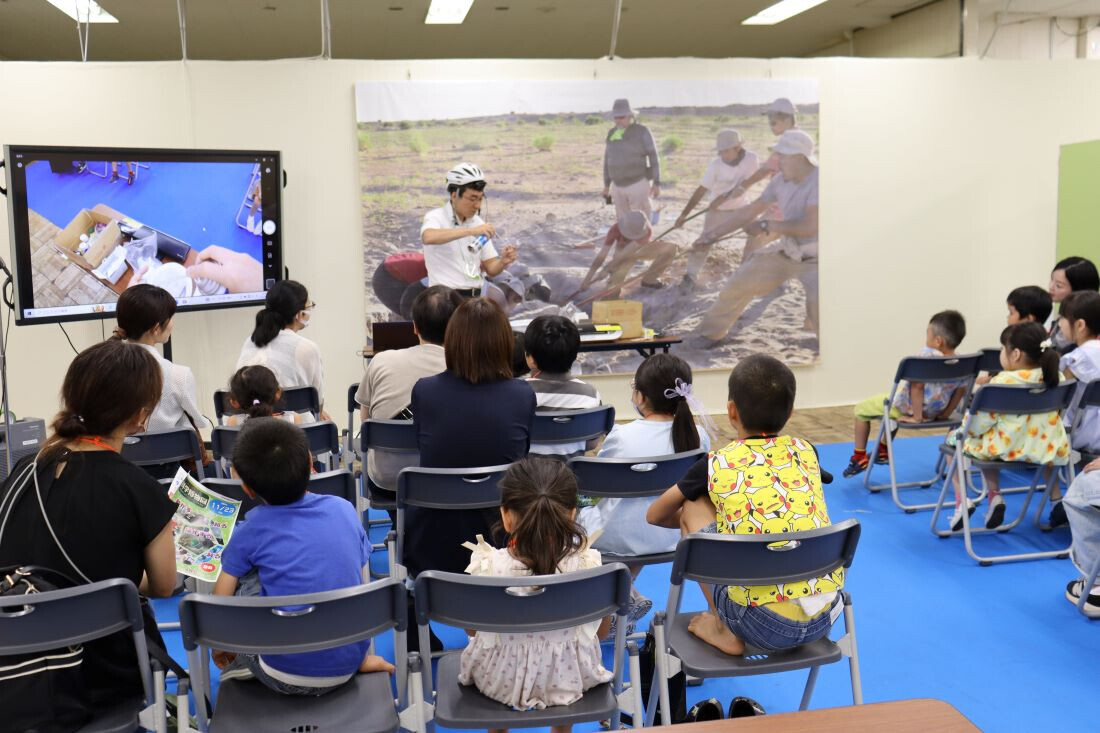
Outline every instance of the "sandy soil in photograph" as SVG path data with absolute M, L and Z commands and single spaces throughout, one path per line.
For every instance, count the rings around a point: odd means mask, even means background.
M 419 229 L 424 212 L 445 203 L 445 172 L 460 160 L 480 164 L 489 182 L 483 217 L 497 227 L 496 245 L 518 244 L 520 261 L 547 278 L 559 306 L 577 289 L 608 228 L 614 223 L 614 208 L 601 199 L 604 139 L 612 123 L 603 115 L 511 115 L 463 120 L 360 124 L 358 128 L 367 320 L 388 320 L 394 317 L 374 296 L 370 279 L 383 258 L 391 253 L 419 249 Z M 817 334 L 804 330 L 805 298 L 801 284 L 792 280 L 767 297 L 756 300 L 722 343 L 709 349 L 694 333 L 703 315 L 741 261 L 745 240 L 740 233 L 714 245 L 698 286 L 685 294 L 679 288 L 689 246 L 702 231 L 703 215 L 661 238 L 679 246 L 679 256 L 662 278 L 667 287 L 659 290 L 630 286 L 620 296 L 642 301 L 644 325 L 685 340 L 673 350 L 696 368 L 727 368 L 749 352 L 766 352 L 794 366 L 815 362 L 819 349 Z M 638 110 L 638 121 L 650 128 L 661 156 L 662 188 L 654 207 L 660 210 L 657 234 L 671 228 L 713 156 L 716 131 L 728 127 L 741 131 L 747 148 L 765 160 L 774 141 L 760 107 L 736 105 L 724 108 L 662 108 Z M 580 360 L 584 373 L 617 373 L 634 371 L 640 357 L 624 352 L 583 354 Z M 817 138 L 817 109 L 802 109 L 799 124 Z M 607 285 L 598 283 L 572 300 L 576 303 L 601 291 Z M 753 189 L 750 199 L 764 189 L 763 181 Z M 645 271 L 639 263 L 631 275 Z

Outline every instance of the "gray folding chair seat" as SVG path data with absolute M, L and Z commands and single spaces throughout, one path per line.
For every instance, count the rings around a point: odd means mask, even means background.
M 202 453 L 197 433 L 190 426 L 166 430 L 142 432 L 126 438 L 121 451 L 121 455 L 136 465 L 143 467 L 161 466 L 194 460 L 198 479 L 203 480 Z
M 608 720 L 612 729 L 621 728 L 620 714 L 641 715 L 640 685 L 636 683 L 624 693 L 625 617 L 630 595 L 631 576 L 624 565 L 617 563 L 566 574 L 504 578 L 425 571 L 416 580 L 414 593 L 421 648 L 427 648 L 429 620 L 460 628 L 503 633 L 534 633 L 577 626 L 614 614 L 619 616 L 614 647 L 614 680 L 586 691 L 578 702 L 567 706 L 550 706 L 542 710 L 516 711 L 481 694 L 476 687 L 458 684 L 461 652 L 448 653 L 440 659 L 434 685 L 429 671 L 425 669 L 425 698 L 434 697 L 434 722 L 449 728 L 470 729 L 539 727 Z M 630 680 L 640 680 L 636 645 L 629 643 Z M 524 594 L 516 589 L 539 588 L 538 593 Z
M 531 443 L 554 445 L 577 443 L 584 443 L 606 436 L 614 426 L 615 414 L 614 406 L 602 405 L 597 407 L 575 410 L 548 410 L 536 411 L 531 433 Z
M 658 496 L 681 480 L 690 468 L 706 452 L 700 449 L 670 455 L 639 458 L 606 458 L 579 456 L 569 460 L 568 465 L 577 478 L 579 494 L 592 497 L 629 499 L 636 498 L 650 498 Z M 671 551 L 637 556 L 627 556 L 610 553 L 601 553 L 605 562 L 619 561 L 629 565 L 644 565 L 671 562 L 676 552 Z
M 981 413 L 998 413 L 1010 415 L 1023 415 L 1053 412 L 1063 415 L 1073 401 L 1077 382 L 1070 380 L 1052 388 L 1047 388 L 1041 385 L 984 385 L 975 393 L 964 422 L 955 432 L 955 446 L 941 446 L 940 452 L 948 456 L 946 475 L 954 473 L 961 484 L 966 481 L 966 472 L 963 467 L 965 457 L 974 468 L 1001 471 L 1007 469 L 1030 470 L 1034 472 L 1030 485 L 1026 487 L 1023 505 L 1015 519 L 996 528 L 972 527 L 969 512 L 962 511 L 963 528 L 958 532 L 938 528 L 937 523 L 941 514 L 953 499 L 952 481 L 945 479 L 937 501 L 933 506 L 930 528 L 933 534 L 942 537 L 962 534 L 967 554 L 983 566 L 999 562 L 1055 557 L 1060 558 L 1068 557 L 1069 547 L 1053 550 L 988 556 L 976 554 L 971 537 L 975 534 L 1007 532 L 1020 524 L 1026 516 L 1032 497 L 1037 491 L 1046 466 L 1023 461 L 1008 461 L 975 459 L 965 453 L 964 446 L 974 415 Z M 1046 530 L 1042 522 L 1042 512 L 1061 471 L 1054 472 L 1052 484 L 1044 486 L 1034 520 L 1035 526 Z
M 159 708 L 163 702 L 163 688 L 155 688 L 148 655 L 139 596 L 133 583 L 126 579 L 117 578 L 39 594 L 0 597 L 0 655 L 34 654 L 83 643 L 122 631 L 129 631 L 133 638 L 136 654 L 135 661 L 141 677 L 144 694 L 117 701 L 109 706 L 93 710 L 89 722 L 79 729 L 79 733 L 130 733 L 138 728 L 138 716 L 147 705 L 154 704 Z M 4 722 L 0 712 L 0 728 Z
M 928 478 L 909 482 L 897 482 L 894 452 L 891 409 L 901 382 L 939 383 L 952 382 L 959 383 L 968 393 L 978 373 L 982 354 L 971 354 L 940 357 L 906 357 L 899 362 L 891 389 L 883 404 L 883 414 L 876 437 L 868 452 L 869 463 L 864 476 L 864 486 L 873 493 L 890 488 L 894 504 L 909 513 L 934 507 L 935 503 L 909 504 L 902 501 L 898 490 L 916 488 L 928 488 L 945 479 L 945 461 L 937 455 L 934 474 Z M 908 423 L 896 422 L 897 429 L 911 431 L 927 431 L 955 429 L 960 425 L 961 419 L 952 418 L 919 423 Z M 886 445 L 890 483 L 875 484 L 871 481 L 879 446 L 882 442 Z
M 678 545 L 670 579 L 670 589 L 666 611 L 657 614 L 652 625 L 657 649 L 654 688 L 659 690 L 663 725 L 670 725 L 668 679 L 681 668 L 690 675 L 701 678 L 730 677 L 776 673 L 809 668 L 809 674 L 799 709 L 804 710 L 808 706 L 820 667 L 848 657 L 853 699 L 854 704 L 863 704 L 851 596 L 846 592 L 840 591 L 845 629 L 844 637 L 835 642 L 826 637 L 782 652 L 768 652 L 747 646 L 743 656 L 726 655 L 688 632 L 688 622 L 698 611 L 679 612 L 684 582 L 690 580 L 712 585 L 765 585 L 806 581 L 828 574 L 839 567 L 850 568 L 860 536 L 860 525 L 855 519 L 849 519 L 836 524 L 811 530 L 765 536 L 693 534 L 683 538 Z M 651 695 L 646 724 L 652 723 L 658 697 Z
M 189 594 L 180 601 L 180 619 L 184 646 L 195 683 L 196 700 L 207 692 L 208 649 L 254 654 L 289 654 L 321 650 L 368 639 L 393 628 L 396 650 L 404 649 L 407 596 L 404 585 L 396 580 L 383 580 L 371 584 L 312 594 L 277 597 L 236 597 Z M 350 682 L 320 697 L 283 695 L 254 680 L 222 680 L 211 720 L 198 714 L 199 731 L 331 731 L 369 733 L 396 731 L 401 725 L 397 705 L 404 707 L 406 679 L 421 687 L 416 675 L 408 679 L 408 657 L 396 653 L 398 700 L 395 705 L 388 673 L 354 674 Z

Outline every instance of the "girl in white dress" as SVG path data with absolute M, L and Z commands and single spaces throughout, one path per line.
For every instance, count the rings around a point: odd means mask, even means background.
M 599 551 L 589 548 L 582 528 L 575 522 L 577 486 L 575 477 L 564 463 L 550 459 L 529 457 L 513 464 L 500 480 L 502 525 L 511 537 L 507 548 L 492 548 L 479 534 L 477 544 L 465 544 L 472 552 L 468 574 L 507 577 L 564 573 L 601 566 Z M 483 695 L 519 710 L 540 709 L 555 705 L 568 705 L 578 701 L 586 690 L 612 680 L 613 674 L 602 665 L 599 639 L 606 636 L 611 618 L 561 630 L 526 634 L 476 632 L 462 654 L 459 682 L 476 686 Z M 552 728 L 555 733 L 569 731 L 570 725 Z

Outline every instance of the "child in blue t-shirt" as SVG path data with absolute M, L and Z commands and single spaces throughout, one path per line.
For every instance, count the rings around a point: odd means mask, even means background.
M 307 492 L 312 461 L 306 436 L 301 429 L 277 418 L 252 418 L 243 426 L 233 451 L 233 474 L 241 480 L 244 492 L 263 503 L 249 511 L 244 522 L 237 527 L 223 554 L 223 567 L 214 589 L 214 595 L 284 596 L 333 590 L 362 584 L 367 576 L 370 545 L 354 507 L 342 498 Z M 316 652 L 276 655 L 234 655 L 216 650 L 213 660 L 223 669 L 221 680 L 254 677 L 268 687 L 284 694 L 321 695 L 345 683 L 357 672 L 393 671 L 394 667 L 380 657 L 368 654 L 369 640 Z

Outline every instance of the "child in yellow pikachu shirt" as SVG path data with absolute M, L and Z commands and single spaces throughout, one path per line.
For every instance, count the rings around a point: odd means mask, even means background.
M 731 425 L 737 430 L 738 439 L 700 459 L 679 482 L 651 504 L 646 520 L 657 526 L 680 528 L 684 534 L 698 532 L 724 534 L 774 534 L 809 530 L 830 525 L 816 452 L 810 443 L 781 433 L 792 412 L 796 387 L 794 375 L 784 364 L 769 356 L 754 354 L 741 361 L 730 374 L 728 412 Z M 814 641 L 826 635 L 841 607 L 838 591 L 844 586 L 844 570 L 840 566 L 830 573 L 805 582 L 762 586 L 703 586 L 710 610 L 693 618 L 688 629 L 702 640 L 731 655 L 743 655 L 746 645 L 773 652 Z

